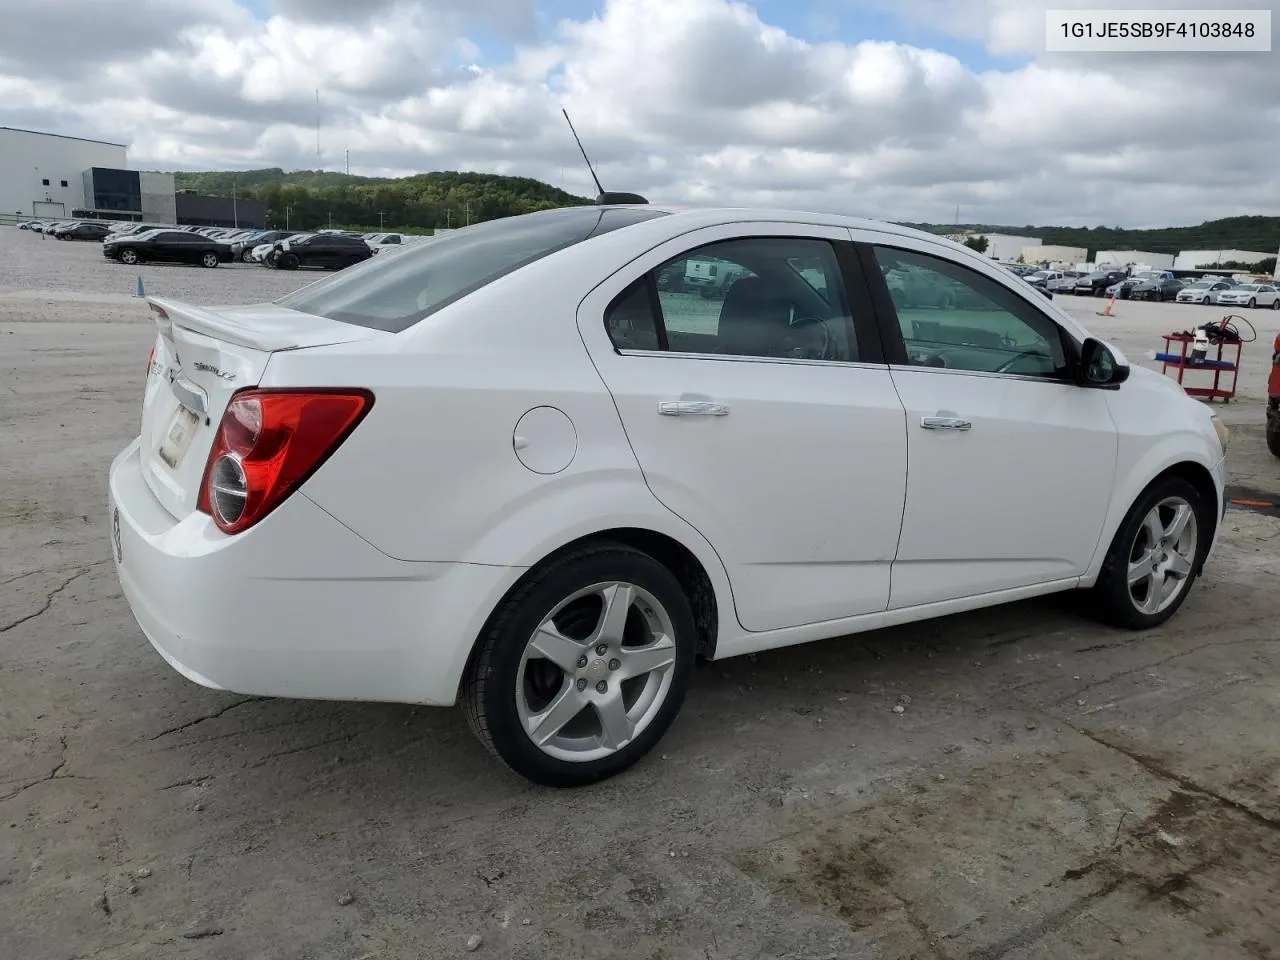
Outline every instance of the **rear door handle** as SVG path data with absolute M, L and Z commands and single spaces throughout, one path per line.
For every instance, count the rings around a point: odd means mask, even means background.
M 727 405 L 712 401 L 663 401 L 658 403 L 658 411 L 660 415 L 669 416 L 725 416 L 730 412 Z
M 960 418 L 942 417 L 924 417 L 921 421 L 921 427 L 930 430 L 968 431 L 973 426 L 971 422 Z

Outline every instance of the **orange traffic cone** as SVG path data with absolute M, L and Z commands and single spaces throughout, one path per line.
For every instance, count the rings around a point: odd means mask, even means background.
M 1113 308 L 1116 302 L 1116 298 L 1113 294 L 1102 311 L 1098 311 L 1097 315 L 1105 317 L 1111 317 Z

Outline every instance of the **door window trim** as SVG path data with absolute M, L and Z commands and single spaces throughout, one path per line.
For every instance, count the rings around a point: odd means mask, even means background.
M 872 302 L 879 332 L 883 340 L 886 361 L 891 368 L 954 376 L 958 375 L 1060 385 L 1077 386 L 1076 373 L 1081 346 L 1064 326 L 1023 293 L 960 263 L 935 253 L 895 244 L 887 237 L 876 241 L 857 240 L 853 243 Z M 1051 325 L 1056 332 L 1065 358 L 1065 368 L 1054 376 L 1046 376 L 923 366 L 910 363 L 896 307 L 875 254 L 876 247 L 939 261 L 983 277 L 998 287 L 1007 302 L 996 304 L 1022 321 L 1024 311 L 1029 311 Z M 1010 309 L 1008 302 L 1015 305 L 1017 309 Z
M 601 317 L 607 341 L 617 355 L 631 357 L 661 357 L 710 360 L 724 362 L 770 363 L 830 366 L 852 368 L 885 366 L 886 346 L 862 266 L 852 239 L 800 234 L 744 232 L 738 235 L 706 241 L 687 248 L 645 271 L 643 275 L 653 313 L 659 347 L 655 350 L 616 347 L 609 335 L 605 321 L 613 307 L 627 296 L 637 278 L 633 277 L 607 304 Z M 826 243 L 831 248 L 837 276 L 843 285 L 848 314 L 846 333 L 857 347 L 858 360 L 846 361 L 672 351 L 669 345 L 665 312 L 662 308 L 657 273 L 671 261 L 695 255 L 698 251 L 738 241 L 752 239 L 784 240 Z

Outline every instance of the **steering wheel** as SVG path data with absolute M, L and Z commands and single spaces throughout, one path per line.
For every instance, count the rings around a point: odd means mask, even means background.
M 1029 357 L 1033 357 L 1045 359 L 1045 354 L 1036 350 L 1023 350 L 1013 356 L 999 365 L 994 372 L 999 373 L 1006 373 L 1022 359 Z
M 816 349 L 810 346 L 797 346 L 795 350 L 806 355 L 802 356 L 798 353 L 796 358 L 826 360 L 830 351 L 833 339 L 826 319 L 810 315 L 802 315 L 794 318 L 788 328 L 789 331 L 816 326 L 821 331 L 822 337 L 821 347 Z

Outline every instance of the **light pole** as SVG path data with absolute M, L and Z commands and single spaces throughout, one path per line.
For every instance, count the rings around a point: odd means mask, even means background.
M 238 209 L 237 204 L 236 181 L 234 173 L 232 177 L 233 197 L 233 215 L 234 227 L 238 229 Z

